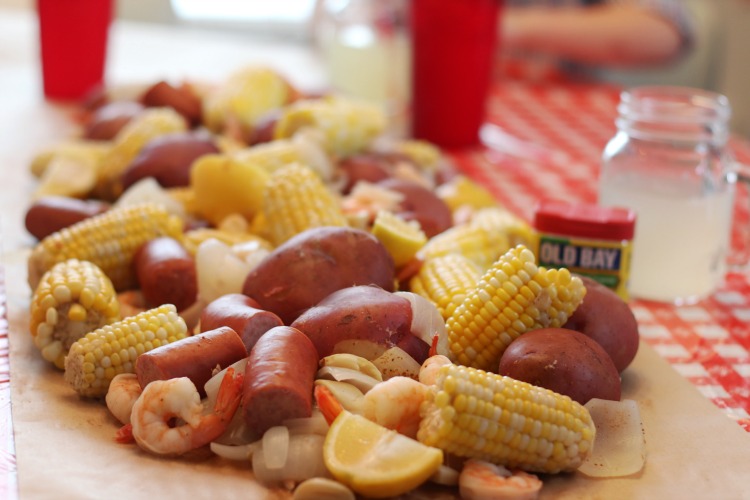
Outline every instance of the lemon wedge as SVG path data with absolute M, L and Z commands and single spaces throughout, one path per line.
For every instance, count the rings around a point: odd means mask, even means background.
M 325 439 L 323 452 L 325 464 L 333 476 L 359 494 L 374 498 L 382 498 L 400 495 L 416 488 L 432 476 L 441 466 L 443 459 L 442 451 L 390 430 L 359 415 L 343 410 L 332 423 Z
M 417 221 L 407 221 L 392 212 L 381 210 L 378 213 L 374 221 L 372 229 L 372 233 L 383 245 L 391 255 L 397 268 L 402 266 L 409 262 L 425 244 L 428 240 Z

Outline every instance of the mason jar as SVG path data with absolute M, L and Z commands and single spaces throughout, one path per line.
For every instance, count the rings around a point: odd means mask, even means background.
M 599 203 L 606 206 L 621 206 L 635 210 L 637 218 L 633 243 L 629 289 L 632 297 L 683 304 L 693 303 L 713 292 L 724 278 L 730 241 L 736 177 L 733 158 L 727 147 L 729 131 L 730 104 L 725 96 L 704 90 L 670 86 L 643 86 L 622 92 L 616 122 L 617 132 L 604 148 L 599 183 Z

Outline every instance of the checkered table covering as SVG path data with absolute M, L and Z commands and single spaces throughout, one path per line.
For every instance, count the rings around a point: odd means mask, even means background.
M 615 132 L 614 122 L 620 89 L 615 87 L 578 83 L 531 84 L 510 80 L 493 87 L 489 107 L 489 121 L 499 127 L 499 147 L 498 151 L 484 148 L 455 154 L 456 163 L 461 169 L 493 191 L 508 209 L 529 220 L 536 200 L 547 197 L 565 200 L 595 202 L 599 164 L 602 149 Z M 639 323 L 641 337 L 731 418 L 750 432 L 750 274 L 730 273 L 724 285 L 713 296 L 694 305 L 678 307 L 668 304 L 635 300 L 631 304 Z M 735 249 L 744 248 L 750 223 L 746 188 L 740 184 L 737 196 L 733 245 Z M 736 159 L 750 165 L 750 145 L 735 138 L 731 143 Z

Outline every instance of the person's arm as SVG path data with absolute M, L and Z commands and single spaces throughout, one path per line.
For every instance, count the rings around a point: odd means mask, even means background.
M 685 32 L 687 27 L 662 12 L 632 3 L 606 4 L 589 7 L 516 7 L 508 6 L 502 14 L 501 45 L 503 49 L 518 52 L 540 53 L 584 64 L 615 67 L 644 67 L 664 64 L 678 57 L 689 42 L 690 34 Z

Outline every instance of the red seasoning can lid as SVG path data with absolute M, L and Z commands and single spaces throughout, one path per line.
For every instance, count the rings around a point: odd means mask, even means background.
M 634 234 L 636 215 L 633 210 L 621 207 L 607 207 L 596 204 L 575 203 L 553 200 L 542 200 L 535 207 L 533 225 L 540 232 L 594 239 L 611 240 L 632 240 Z

